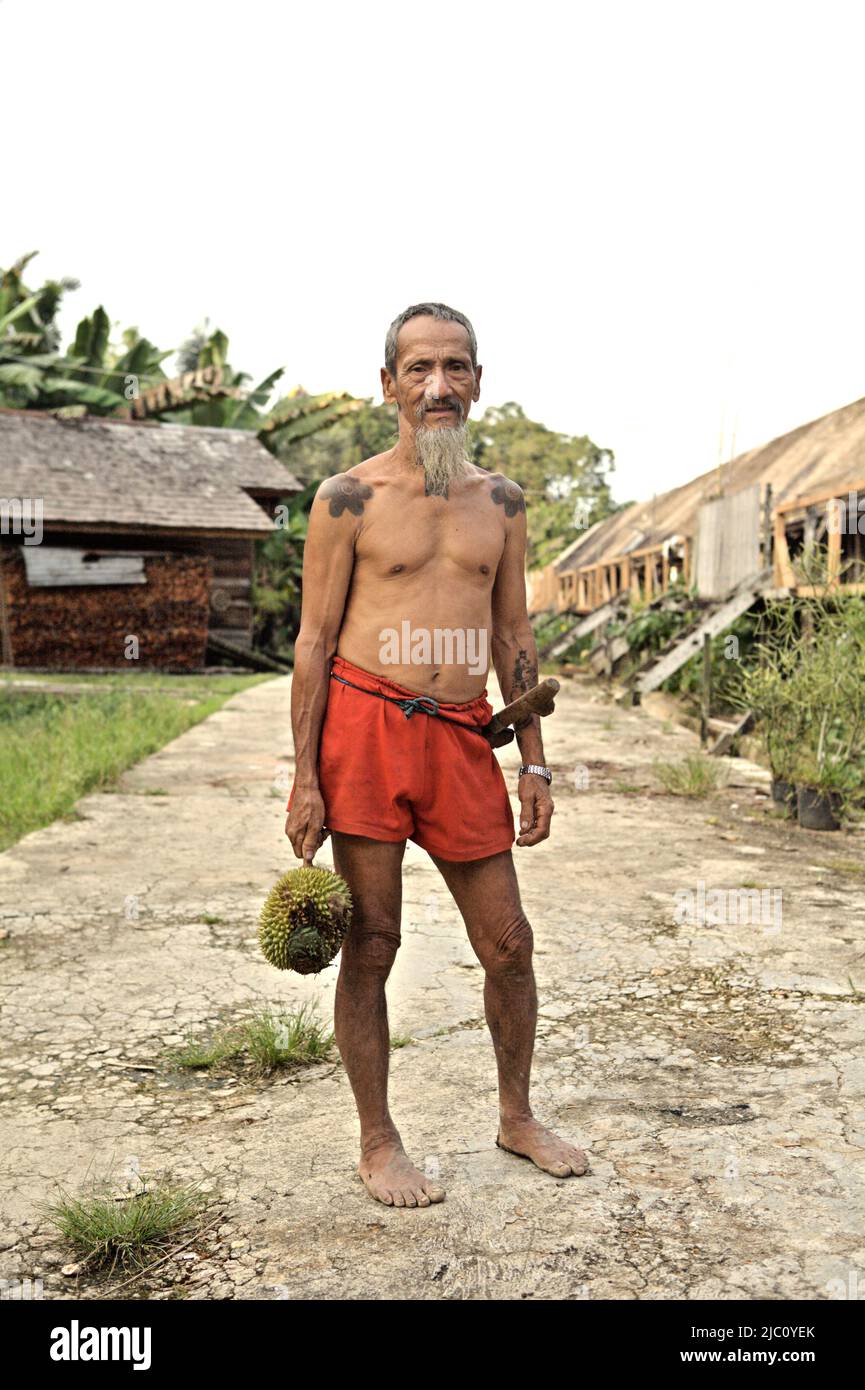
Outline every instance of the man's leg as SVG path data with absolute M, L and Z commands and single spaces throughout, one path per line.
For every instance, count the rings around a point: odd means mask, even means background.
M 533 1118 L 529 1097 L 530 1075 L 537 1016 L 537 996 L 532 961 L 533 939 L 531 927 L 523 913 L 511 850 L 482 859 L 464 862 L 448 861 L 432 856 L 446 882 L 463 917 L 472 946 L 485 971 L 484 1006 L 498 1065 L 500 1116 L 497 1144 L 529 1158 L 538 1166 L 556 1176 L 580 1175 L 588 1170 L 586 1154 L 555 1135 Z
M 337 1044 L 352 1087 L 361 1125 L 361 1158 L 357 1169 L 370 1194 L 387 1205 L 422 1207 L 443 1199 L 445 1190 L 425 1177 L 408 1159 L 388 1109 L 387 1088 L 390 1047 L 385 985 L 400 943 L 401 867 L 406 841 L 390 843 L 332 831 L 334 865 L 349 886 L 353 902 L 352 924 L 342 947 L 335 999 L 334 1025 Z

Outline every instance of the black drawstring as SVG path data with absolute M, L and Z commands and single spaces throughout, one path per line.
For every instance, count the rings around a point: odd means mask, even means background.
M 331 678 L 360 691 L 369 694 L 396 704 L 403 710 L 407 719 L 411 718 L 412 714 L 419 710 L 431 716 L 436 717 L 478 734 L 488 742 L 480 727 L 462 722 L 445 715 L 440 710 L 439 703 L 433 697 L 419 696 L 402 699 L 385 695 L 380 692 L 369 690 L 345 679 L 331 672 Z

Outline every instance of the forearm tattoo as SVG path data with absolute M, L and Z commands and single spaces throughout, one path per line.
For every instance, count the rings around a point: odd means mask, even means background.
M 533 688 L 538 684 L 537 662 L 530 659 L 528 652 L 524 649 L 520 649 L 514 663 L 513 675 L 512 698 L 515 698 Z
M 333 517 L 340 517 L 346 509 L 357 517 L 363 513 L 365 501 L 373 496 L 373 489 L 356 478 L 342 475 L 338 475 L 326 480 L 319 491 L 319 497 L 329 501 L 329 514 Z
M 525 649 L 520 649 L 514 662 L 512 691 L 507 698 L 509 703 L 538 685 L 538 676 L 537 661 L 533 661 Z M 530 715 L 513 726 L 518 730 L 526 727 L 539 718 L 534 715 Z

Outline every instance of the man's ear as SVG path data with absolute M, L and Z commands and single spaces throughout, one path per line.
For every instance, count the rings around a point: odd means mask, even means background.
M 396 403 L 396 398 L 393 387 L 393 379 L 385 366 L 380 369 L 380 375 L 383 395 L 385 403 Z
M 475 387 L 472 396 L 473 401 L 478 401 L 480 394 L 480 386 L 482 370 L 482 366 L 479 364 L 475 370 Z

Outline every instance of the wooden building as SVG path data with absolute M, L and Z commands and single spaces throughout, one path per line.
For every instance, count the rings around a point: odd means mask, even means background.
M 43 413 L 0 410 L 0 639 L 4 664 L 59 669 L 147 667 L 181 671 L 202 668 L 211 636 L 249 649 L 252 639 L 251 589 L 255 541 L 272 533 L 276 505 L 301 489 L 295 477 L 248 431 L 95 418 L 65 420 Z
M 801 591 L 806 581 L 798 562 L 809 542 L 825 542 L 829 556 L 825 581 L 865 586 L 865 397 L 741 455 L 679 487 L 621 510 L 576 537 L 548 568 L 528 575 L 530 611 L 555 610 L 587 615 L 620 594 L 629 593 L 637 600 L 650 601 L 681 578 L 702 597 L 717 599 L 771 566 L 770 586 Z

